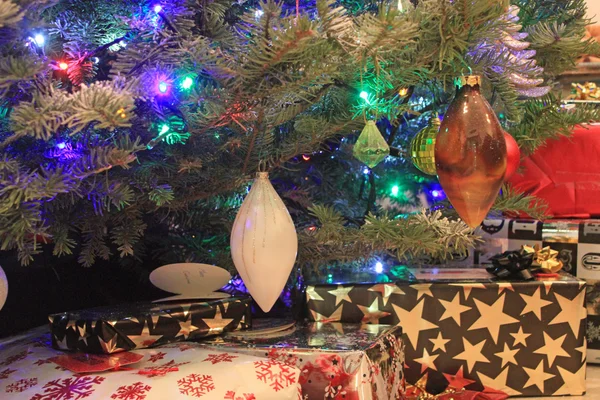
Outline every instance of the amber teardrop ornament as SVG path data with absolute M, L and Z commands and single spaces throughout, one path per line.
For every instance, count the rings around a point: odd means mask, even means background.
M 442 187 L 451 203 L 465 223 L 473 228 L 479 226 L 488 213 L 500 191 L 507 165 L 507 152 L 503 130 L 493 110 L 480 91 L 481 78 L 477 76 L 467 76 L 457 80 L 458 90 L 445 115 L 436 140 L 435 151 L 436 170 Z

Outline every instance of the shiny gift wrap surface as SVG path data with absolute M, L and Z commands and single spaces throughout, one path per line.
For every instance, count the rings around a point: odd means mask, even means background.
M 250 298 L 233 297 L 228 299 L 208 301 L 165 303 L 139 303 L 54 314 L 49 316 L 53 347 L 62 350 L 73 350 L 91 353 L 102 353 L 107 354 L 136 349 L 159 346 L 167 343 L 187 340 L 220 334 L 227 331 L 249 327 L 251 323 Z
M 404 350 L 400 328 L 383 325 L 369 325 L 319 322 L 297 327 L 279 334 L 265 335 L 261 338 L 250 338 L 236 337 L 236 333 L 202 341 L 205 347 L 217 350 L 265 357 L 297 367 L 301 370 L 300 381 L 304 397 L 309 400 L 334 399 L 359 400 L 368 400 L 403 399 L 404 391 L 403 366 L 404 360 Z
M 142 360 L 115 370 L 82 374 L 76 374 L 53 363 L 50 359 L 67 354 L 80 357 L 81 353 L 64 353 L 50 347 L 50 334 L 46 333 L 47 328 L 39 328 L 20 336 L 0 341 L 0 398 L 4 400 L 101 400 L 175 400 L 199 398 L 206 400 L 300 400 L 300 370 L 293 366 L 264 358 L 211 350 L 194 343 L 176 343 L 153 349 L 136 350 L 130 353 L 143 356 Z
M 498 281 L 481 268 L 404 268 L 406 279 L 391 283 L 350 283 L 309 285 L 306 292 L 309 317 L 316 321 L 334 321 L 395 324 L 401 324 L 404 333 L 407 383 L 414 384 L 427 375 L 427 390 L 432 393 L 441 392 L 451 385 L 463 387 L 467 390 L 482 391 L 487 387 L 515 396 L 579 395 L 585 393 L 586 335 L 585 282 L 567 274 L 524 282 Z M 340 277 L 337 282 L 349 282 Z

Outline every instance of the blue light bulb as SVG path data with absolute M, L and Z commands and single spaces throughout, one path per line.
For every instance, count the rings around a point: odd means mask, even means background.
M 168 84 L 166 82 L 162 81 L 161 81 L 158 86 L 158 88 L 159 92 L 163 94 L 167 92 L 168 88 Z
M 37 46 L 43 46 L 45 42 L 45 37 L 41 34 L 36 34 L 33 38 Z
M 160 13 L 162 11 L 163 7 L 159 4 L 158 4 L 154 6 L 153 9 L 155 13 Z

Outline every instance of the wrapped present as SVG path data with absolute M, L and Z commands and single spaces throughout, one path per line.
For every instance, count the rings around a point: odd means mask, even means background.
M 252 336 L 236 336 L 236 333 L 202 341 L 206 347 L 218 350 L 266 357 L 298 367 L 301 371 L 300 381 L 304 397 L 309 400 L 334 399 L 359 400 L 367 400 L 403 399 L 404 390 L 403 369 L 404 355 L 400 328 L 383 325 L 370 325 L 318 322 L 275 333 Z
M 112 355 L 94 355 L 92 363 L 84 361 L 82 353 L 67 353 L 51 348 L 47 328 L 32 330 L 21 336 L 0 341 L 0 398 L 15 400 L 75 400 L 79 399 L 94 400 L 172 400 L 198 398 L 205 400 L 249 400 L 254 399 L 277 400 L 299 400 L 301 395 L 300 370 L 288 364 L 264 358 L 211 350 L 192 342 L 170 344 L 154 349 L 146 349 Z M 136 362 L 100 372 L 98 365 L 118 358 L 122 360 L 126 356 Z M 71 369 L 64 368 L 76 364 L 82 373 L 87 364 L 88 370 L 86 374 L 74 374 Z M 62 360 L 56 364 L 57 358 Z
M 556 258 L 563 265 L 561 269 L 587 281 L 587 309 L 588 315 L 587 328 L 588 352 L 587 361 L 591 363 L 600 363 L 600 220 L 574 220 L 560 219 L 543 221 L 503 219 L 486 219 L 478 229 L 476 233 L 482 236 L 484 240 L 466 262 L 487 265 L 491 264 L 491 257 L 498 252 L 513 250 L 526 243 L 531 243 L 544 248 L 548 248 L 557 253 Z
M 233 297 L 224 299 L 202 302 L 193 302 L 187 301 L 172 303 L 138 303 L 55 314 L 49 316 L 53 347 L 63 350 L 74 350 L 90 353 L 110 353 L 157 346 L 172 342 L 188 340 L 214 335 L 251 326 L 250 297 Z
M 553 278 L 537 278 L 527 281 L 499 281 L 482 268 L 403 268 L 405 279 L 392 283 L 365 284 L 349 283 L 307 285 L 306 293 L 310 319 L 317 321 L 334 321 L 394 324 L 402 325 L 406 346 L 406 380 L 413 385 L 427 373 L 429 393 L 441 393 L 451 384 L 454 388 L 481 391 L 487 387 L 513 395 L 533 396 L 552 395 L 579 395 L 585 392 L 586 341 L 585 332 L 586 311 L 584 304 L 586 283 L 565 273 Z M 346 282 L 342 277 L 335 277 L 335 282 Z
M 549 141 L 521 162 L 521 169 L 508 180 L 509 184 L 519 191 L 529 193 L 544 200 L 549 205 L 549 213 L 555 217 L 565 218 L 587 218 L 600 216 L 600 202 L 596 199 L 600 198 L 600 158 L 596 155 L 600 154 L 600 124 L 590 124 L 574 128 L 572 136 Z

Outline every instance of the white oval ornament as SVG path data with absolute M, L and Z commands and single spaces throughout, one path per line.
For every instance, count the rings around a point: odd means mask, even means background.
M 150 274 L 150 280 L 153 285 L 165 291 L 177 294 L 172 300 L 179 299 L 211 299 L 229 297 L 226 293 L 213 293 L 227 284 L 231 278 L 231 276 L 228 271 L 222 268 L 206 264 L 192 263 L 177 263 L 159 267 Z
M 2 309 L 6 301 L 8 293 L 8 281 L 5 273 L 3 269 L 0 267 L 0 310 Z
M 234 264 L 250 294 L 264 312 L 268 312 L 272 307 L 283 290 L 294 265 L 297 255 L 298 241 L 295 227 L 288 210 L 268 179 L 268 172 L 259 172 L 235 219 L 230 240 L 231 252 Z

